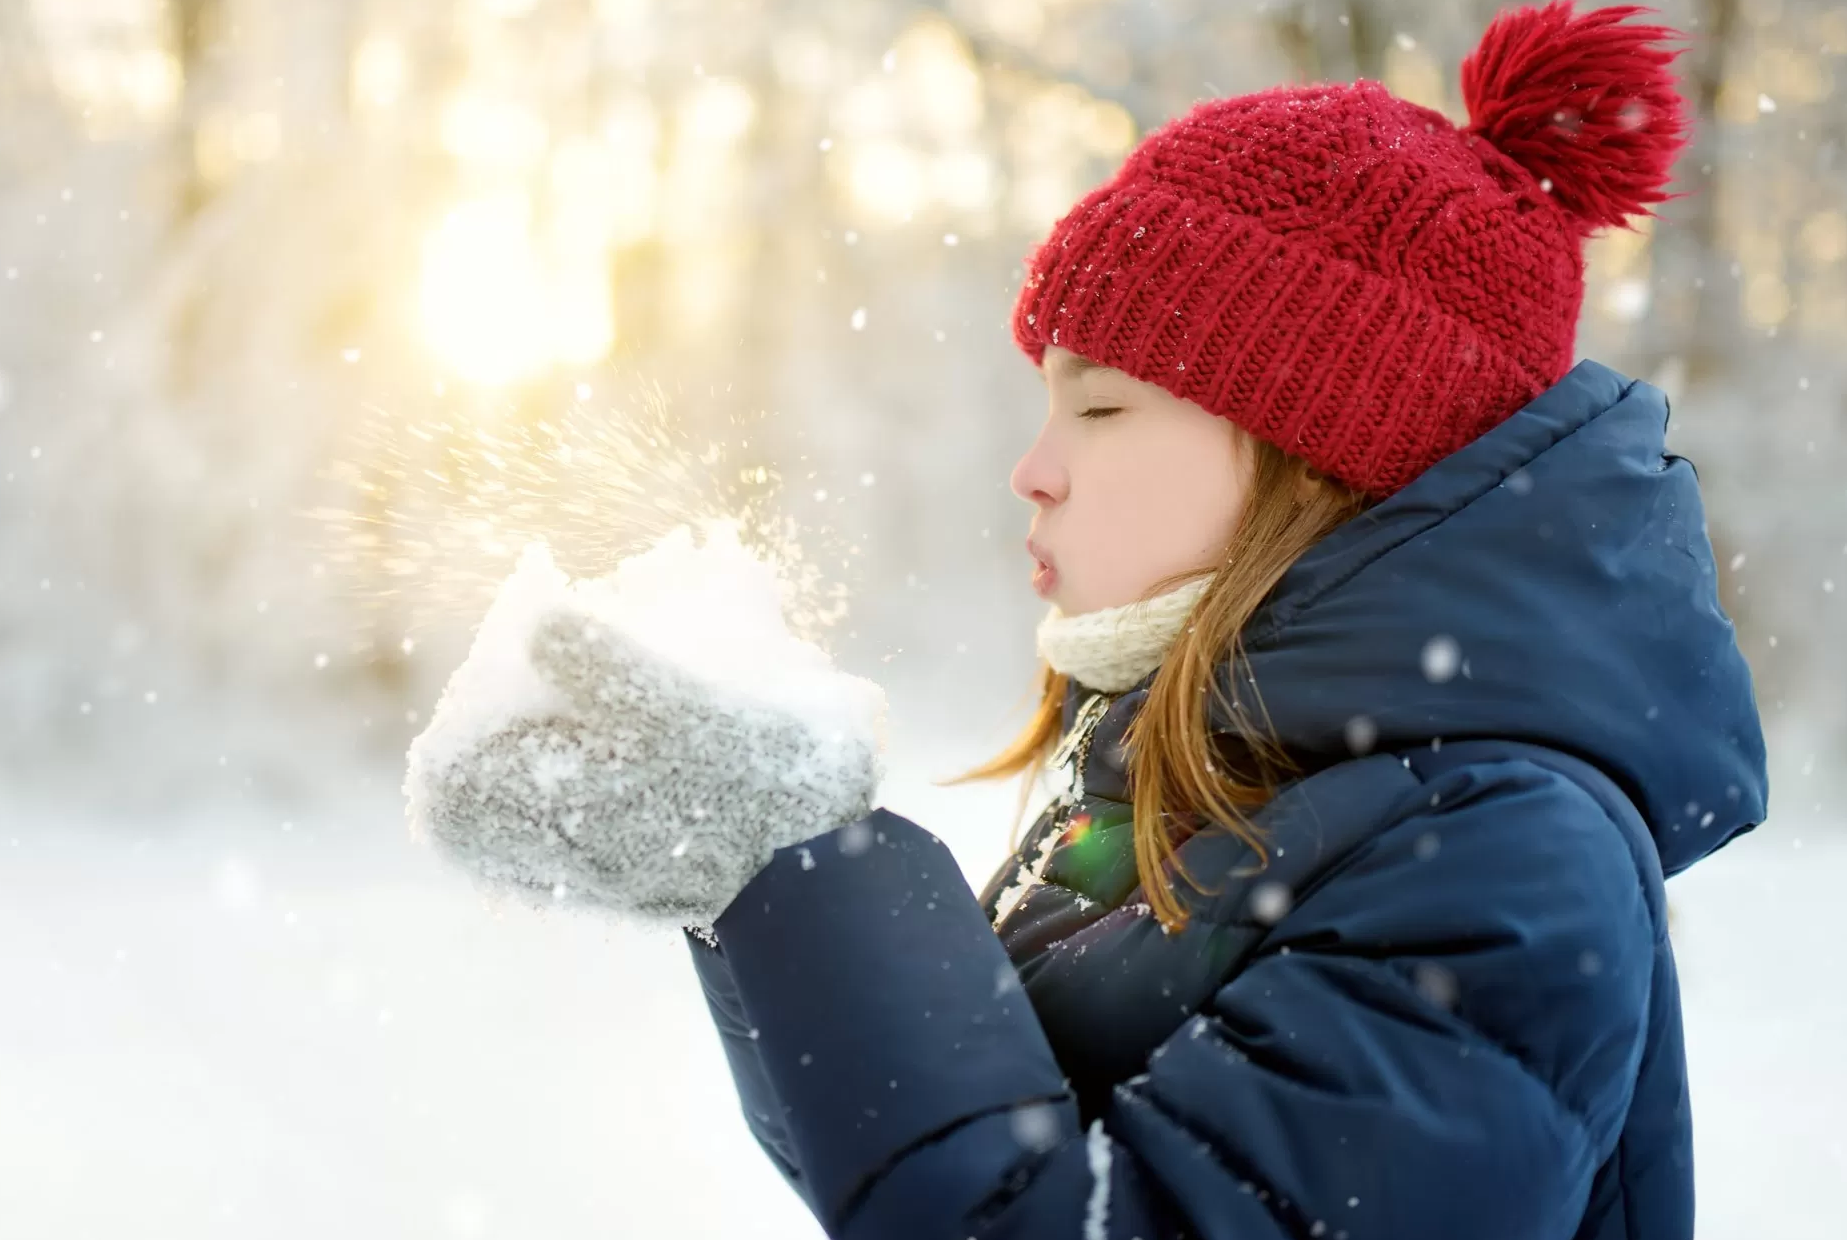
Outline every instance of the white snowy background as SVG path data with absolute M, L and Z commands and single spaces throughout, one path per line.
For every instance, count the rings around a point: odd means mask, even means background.
M 1005 332 L 1024 249 L 1149 128 L 1199 98 L 1303 79 L 1369 76 L 1460 119 L 1455 67 L 1495 7 L 1489 0 L 821 0 L 0 0 L 0 1237 L 814 1237 L 816 1230 L 749 1142 L 680 944 L 568 916 L 491 908 L 405 834 L 401 758 L 525 536 L 543 532 L 577 573 L 714 504 L 752 511 L 782 556 L 800 551 L 807 628 L 890 694 L 892 771 L 884 800 L 945 837 L 978 885 L 1005 853 L 1016 789 L 933 784 L 991 754 L 1022 720 L 1038 605 L 1025 584 L 1024 511 L 1004 482 L 1042 415 L 1043 392 Z M 1773 821 L 1671 885 L 1698 1119 L 1701 1240 L 1839 1237 L 1847 1162 L 1847 998 L 1836 983 L 1847 856 L 1847 16 L 1838 0 L 1663 0 L 1662 18 L 1696 35 L 1685 58 L 1698 135 L 1661 222 L 1593 242 L 1580 350 L 1670 391 L 1675 445 L 1700 465 L 1725 594 L 1755 671 L 1772 746 Z

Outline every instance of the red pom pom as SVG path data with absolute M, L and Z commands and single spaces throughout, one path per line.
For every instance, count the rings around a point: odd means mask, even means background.
M 1490 24 L 1477 48 L 1461 65 L 1462 91 L 1470 122 L 1466 132 L 1478 134 L 1543 182 L 1563 209 L 1579 220 L 1585 230 L 1624 223 L 1626 218 L 1673 196 L 1663 192 L 1674 158 L 1687 142 L 1685 106 L 1668 66 L 1683 50 L 1655 47 L 1655 41 L 1682 37 L 1668 26 L 1618 24 L 1634 14 L 1654 11 L 1637 6 L 1612 6 L 1574 16 L 1570 0 L 1556 0 L 1544 6 L 1503 12 Z

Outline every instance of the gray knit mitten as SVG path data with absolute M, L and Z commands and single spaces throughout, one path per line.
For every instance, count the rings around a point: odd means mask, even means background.
M 538 676 L 558 691 L 559 709 L 511 721 L 455 756 L 420 764 L 414 748 L 408 787 L 414 826 L 487 886 L 537 901 L 586 903 L 655 923 L 708 928 L 776 850 L 855 821 L 871 811 L 880 776 L 877 738 L 696 677 L 622 631 L 581 612 L 559 610 L 542 617 L 532 632 L 529 656 Z

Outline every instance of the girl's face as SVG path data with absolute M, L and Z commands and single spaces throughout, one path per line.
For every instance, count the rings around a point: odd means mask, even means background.
M 1036 440 L 1011 473 L 1011 490 L 1036 508 L 1027 547 L 1034 560 L 1033 588 L 1068 616 L 1134 602 L 1165 577 L 1218 564 L 1242 513 L 1256 465 L 1250 437 L 1233 423 L 1156 386 L 1091 362 L 1059 346 L 1047 346 L 1040 369 L 1050 395 L 1049 414 Z

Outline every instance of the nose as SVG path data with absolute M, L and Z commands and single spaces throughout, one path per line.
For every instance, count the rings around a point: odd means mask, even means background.
M 1068 476 L 1049 441 L 1049 422 L 1013 469 L 1009 481 L 1012 492 L 1018 497 L 1042 509 L 1062 502 L 1068 491 Z

